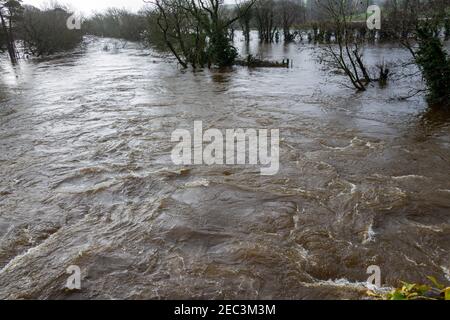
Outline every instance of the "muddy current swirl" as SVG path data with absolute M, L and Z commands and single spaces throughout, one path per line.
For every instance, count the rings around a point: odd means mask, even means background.
M 105 52 L 105 44 L 115 40 L 93 38 L 80 50 L 51 58 L 23 61 L 15 68 L 3 63 L 0 85 L 0 298 L 117 299 L 173 299 L 178 298 L 237 299 L 329 299 L 363 298 L 365 290 L 366 270 L 369 265 L 380 265 L 384 286 L 393 286 L 400 280 L 423 282 L 429 274 L 443 282 L 450 281 L 450 122 L 446 116 L 427 111 L 425 100 L 419 96 L 409 100 L 395 99 L 422 84 L 415 78 L 394 82 L 384 89 L 375 86 L 360 94 L 340 84 L 342 77 L 331 73 L 316 61 L 315 46 L 303 44 L 261 46 L 254 42 L 250 49 L 273 59 L 291 58 L 294 62 L 291 69 L 236 69 L 224 71 L 180 71 L 175 62 L 153 51 L 131 43 Z M 178 128 L 192 130 L 194 121 L 201 120 L 207 128 L 280 128 L 280 172 L 274 176 L 260 176 L 258 168 L 250 166 L 174 166 L 171 161 L 171 133 Z M 387 45 L 367 48 L 365 56 L 369 61 L 394 60 L 408 55 L 402 49 Z M 72 292 L 65 290 L 66 267 L 77 264 L 82 270 L 82 290 Z

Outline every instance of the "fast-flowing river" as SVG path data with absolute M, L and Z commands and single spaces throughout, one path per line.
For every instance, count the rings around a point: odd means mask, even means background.
M 397 285 L 399 280 L 425 282 L 428 275 L 436 276 L 441 282 L 450 281 L 450 121 L 447 115 L 428 111 L 423 97 L 419 95 L 407 100 L 398 99 L 422 85 L 418 77 L 401 79 L 400 73 L 384 89 L 375 84 L 362 94 L 345 86 L 346 80 L 317 61 L 317 48 L 308 44 L 261 46 L 254 42 L 248 50 L 270 59 L 292 58 L 294 67 L 252 69 L 238 67 L 225 71 L 181 71 L 172 60 L 132 43 L 123 48 L 114 40 L 92 38 L 81 50 L 47 59 L 30 59 L 13 68 L 2 58 L 0 87 L 0 298 L 127 299 L 205 298 L 212 299 L 307 299 L 364 298 L 367 266 L 380 266 L 382 282 L 385 287 Z M 202 121 L 205 129 L 251 128 L 280 130 L 280 170 L 276 176 L 261 176 L 258 168 L 251 166 L 175 166 L 171 159 L 171 133 L 177 129 L 193 130 L 194 121 Z M 408 52 L 394 46 L 381 45 L 367 47 L 364 58 L 371 64 L 409 59 Z M 81 290 L 65 290 L 70 264 L 81 268 Z

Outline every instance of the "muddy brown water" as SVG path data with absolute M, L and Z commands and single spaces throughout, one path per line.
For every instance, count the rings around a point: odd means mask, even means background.
M 384 287 L 394 286 L 400 280 L 425 282 L 428 275 L 436 276 L 441 282 L 450 281 L 450 122 L 446 116 L 427 111 L 426 103 L 420 95 L 405 101 L 396 98 L 421 85 L 419 78 L 391 82 L 385 89 L 374 86 L 364 93 L 357 93 L 341 84 L 346 79 L 330 72 L 316 61 L 316 47 L 304 44 L 261 46 L 254 42 L 248 50 L 271 59 L 292 58 L 293 69 L 254 69 L 236 68 L 224 71 L 181 71 L 173 61 L 130 42 L 125 48 L 103 51 L 104 45 L 115 40 L 91 39 L 83 50 L 51 58 L 22 61 L 15 69 L 3 62 L 0 83 L 0 298 L 117 299 L 220 298 L 271 299 L 340 299 L 364 297 L 367 266 L 380 265 Z M 281 165 L 276 176 L 260 176 L 259 169 L 251 166 L 174 166 L 171 161 L 171 133 L 178 128 L 192 129 L 198 119 L 208 128 L 280 128 Z M 364 56 L 370 62 L 406 60 L 408 53 L 394 46 L 381 45 L 368 47 Z M 66 291 L 66 267 L 77 264 L 82 270 L 81 291 Z

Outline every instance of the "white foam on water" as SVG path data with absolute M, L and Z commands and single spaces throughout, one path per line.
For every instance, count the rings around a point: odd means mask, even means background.
M 370 242 L 374 242 L 375 240 L 376 233 L 373 229 L 373 223 L 371 223 L 368 227 L 367 231 L 365 235 L 366 236 L 363 242 L 363 244 L 370 243 Z
M 449 267 L 440 266 L 442 267 L 440 268 L 444 271 L 444 275 L 447 280 L 450 281 L 450 271 Z
M 308 284 L 306 283 L 303 285 L 311 287 L 326 286 L 345 288 L 349 288 L 357 290 L 370 290 L 374 292 L 379 294 L 384 293 L 388 293 L 394 289 L 390 287 L 377 287 L 374 285 L 367 282 L 353 282 L 345 278 L 341 278 L 333 280 L 331 279 L 325 281 L 323 280 Z
M 200 179 L 195 181 L 186 183 L 185 186 L 187 188 L 207 187 L 210 185 L 210 181 L 209 181 L 205 179 Z
M 392 176 L 392 179 L 396 180 L 413 179 L 426 179 L 426 177 L 418 175 L 406 175 L 402 176 Z

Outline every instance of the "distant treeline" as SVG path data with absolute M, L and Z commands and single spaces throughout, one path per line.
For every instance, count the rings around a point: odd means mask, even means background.
M 362 54 L 365 42 L 377 39 L 398 42 L 410 51 L 426 82 L 430 101 L 448 105 L 450 101 L 450 59 L 442 44 L 442 37 L 450 38 L 450 0 L 380 0 L 375 2 L 382 7 L 382 30 L 368 30 L 366 23 L 368 16 L 366 7 L 375 1 L 338 0 L 241 0 L 232 5 L 225 4 L 223 0 L 146 0 L 147 6 L 137 13 L 116 9 L 109 9 L 102 13 L 98 13 L 75 25 L 75 29 L 68 26 L 69 17 L 74 17 L 69 9 L 55 3 L 48 8 L 40 9 L 22 4 L 22 0 L 0 0 L 0 49 L 7 52 L 14 64 L 18 58 L 17 45 L 22 48 L 21 52 L 36 56 L 43 56 L 74 48 L 82 41 L 84 35 L 118 38 L 131 41 L 140 41 L 170 52 L 183 68 L 224 67 L 234 65 L 238 54 L 234 44 L 234 30 L 241 29 L 246 42 L 250 42 L 250 30 L 257 30 L 259 41 L 268 43 L 281 41 L 289 42 L 306 37 L 308 41 L 324 43 L 323 61 L 327 61 L 345 74 L 357 90 L 364 91 L 372 81 L 386 82 L 390 71 L 384 66 L 378 66 L 379 73 L 376 77 L 370 74 L 370 67 L 366 66 Z
M 85 34 L 117 38 L 133 41 L 143 41 L 150 42 L 154 45 L 170 49 L 168 42 L 175 47 L 182 45 L 179 38 L 190 34 L 198 40 L 197 46 L 204 40 L 203 36 L 209 38 L 206 20 L 219 22 L 219 26 L 227 21 L 226 30 L 221 30 L 229 41 L 233 40 L 234 30 L 242 30 L 246 41 L 250 40 L 250 30 L 257 30 L 260 42 L 292 41 L 306 37 L 311 41 L 329 41 L 336 32 L 333 21 L 327 16 L 327 5 L 337 0 L 243 0 L 234 5 L 224 5 L 221 1 L 189 0 L 154 0 L 153 5 L 149 5 L 137 13 L 112 8 L 83 20 L 81 30 L 69 30 L 66 25 L 67 19 L 73 14 L 68 8 L 56 3 L 44 9 L 40 9 L 27 5 L 23 5 L 22 0 L 0 0 L 0 50 L 8 51 L 13 61 L 17 58 L 17 41 L 20 41 L 26 53 L 39 56 L 52 54 L 59 51 L 73 48 L 79 44 Z M 382 0 L 374 2 L 382 5 L 383 30 L 376 35 L 381 38 L 407 37 L 413 31 L 414 23 L 420 18 L 425 19 L 427 14 L 422 9 L 427 2 L 426 7 L 438 9 L 444 14 L 448 16 L 450 8 L 450 0 L 431 0 L 425 1 L 409 0 Z M 365 23 L 367 5 L 375 1 L 356 1 L 357 7 L 353 15 L 347 18 L 354 21 L 354 29 L 363 37 L 375 37 L 375 32 L 368 32 Z M 442 19 L 446 37 L 450 37 L 450 19 Z M 167 28 L 165 39 L 162 24 Z M 208 14 L 210 9 L 216 12 L 212 15 Z M 348 1 L 352 6 L 355 1 Z
M 120 38 L 126 40 L 135 41 L 142 40 L 143 35 L 148 28 L 148 13 L 144 11 L 137 13 L 132 13 L 122 9 L 111 8 L 102 13 L 97 13 L 88 19 L 84 20 L 82 28 L 84 33 L 86 34 L 104 37 Z
M 217 4 L 217 13 L 222 21 L 232 18 L 239 17 L 227 26 L 231 38 L 233 30 L 241 30 L 248 42 L 250 35 L 250 30 L 257 30 L 259 41 L 268 43 L 281 41 L 288 42 L 307 37 L 311 40 L 323 42 L 328 41 L 335 32 L 334 27 L 334 21 L 329 17 L 328 12 L 329 5 L 340 0 L 243 0 L 233 4 L 226 5 L 219 1 L 189 0 L 154 0 L 151 5 L 137 13 L 133 13 L 117 9 L 109 9 L 105 12 L 94 15 L 84 22 L 83 28 L 86 33 L 99 36 L 122 38 L 126 40 L 147 40 L 150 33 L 155 40 L 162 40 L 161 36 L 155 33 L 161 32 L 156 22 L 166 20 L 160 14 L 162 8 L 167 8 L 165 15 L 171 22 L 180 27 L 180 31 L 188 23 L 194 18 L 185 12 L 196 3 L 201 12 Z M 406 37 L 414 30 L 410 27 L 420 19 L 428 19 L 430 11 L 439 11 L 448 18 L 450 14 L 450 0 L 395 0 L 359 1 L 343 0 L 347 7 L 354 11 L 346 19 L 354 24 L 354 29 L 367 38 L 374 37 L 375 33 L 367 32 L 366 21 L 368 17 L 367 6 L 373 3 L 380 4 L 382 11 L 382 29 L 377 36 L 381 39 L 390 40 L 399 36 Z M 442 27 L 447 38 L 450 37 L 450 19 L 443 19 Z M 245 14 L 240 13 L 252 4 Z

